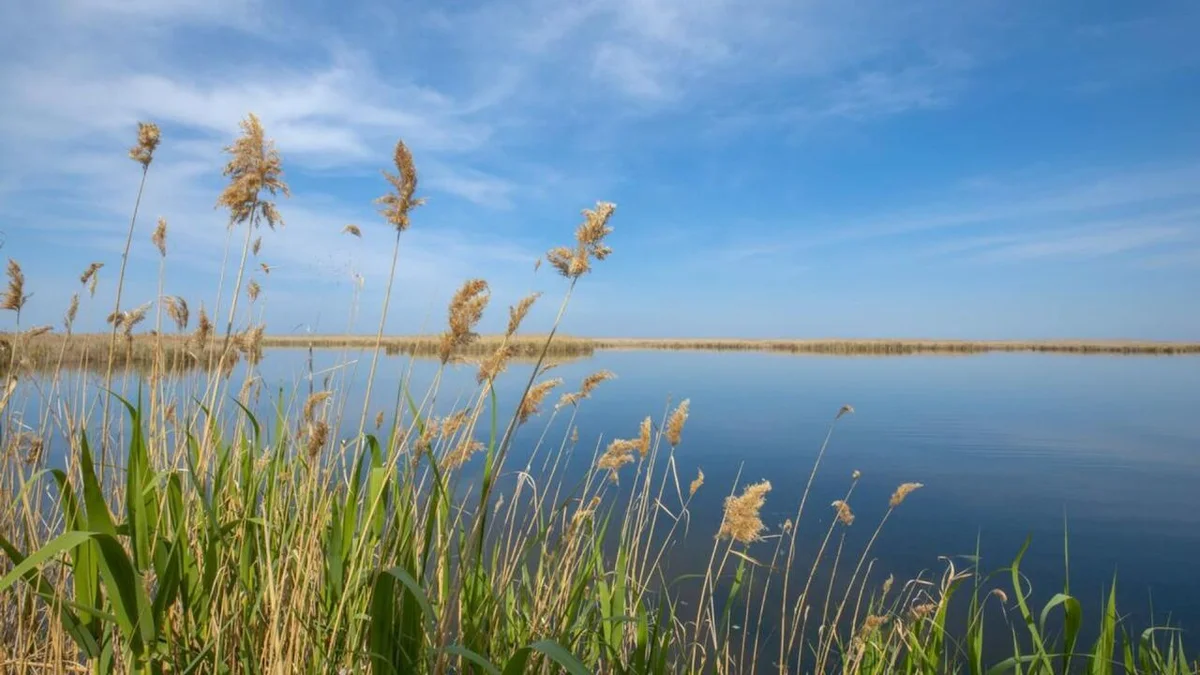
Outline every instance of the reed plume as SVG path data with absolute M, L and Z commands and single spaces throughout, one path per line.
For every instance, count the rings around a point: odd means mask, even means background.
M 261 289 L 260 285 L 255 280 L 251 280 L 247 286 L 247 294 L 250 301 L 255 302 L 259 296 Z
M 342 229 L 342 233 L 349 234 L 358 238 L 362 238 L 362 233 L 360 228 L 354 224 L 348 224 Z
M 467 463 L 472 456 L 479 452 L 483 451 L 486 447 L 483 443 L 474 439 L 468 438 L 460 441 L 453 450 L 447 453 L 442 463 L 443 470 L 454 469 L 458 468 Z
M 194 334 L 195 341 L 201 346 L 207 343 L 213 332 L 213 325 L 209 319 L 203 306 L 201 307 L 198 314 L 197 328 Z
M 562 378 L 557 378 L 543 381 L 531 387 L 527 395 L 522 401 L 518 411 L 518 424 L 524 424 L 531 417 L 541 412 L 540 408 L 545 398 L 552 389 L 562 384 Z
M 189 321 L 189 308 L 185 299 L 180 296 L 167 296 L 164 300 L 168 316 L 172 319 L 179 331 L 183 331 L 187 328 Z
M 610 471 L 610 480 L 617 482 L 619 468 L 634 461 L 633 453 L 638 448 L 638 440 L 616 439 L 611 442 L 606 450 L 597 461 L 596 465 L 598 469 Z
M 323 420 L 318 420 L 308 425 L 308 436 L 305 448 L 310 461 L 315 460 L 327 441 L 329 432 L 329 426 L 327 422 Z
M 255 225 L 264 220 L 272 230 L 283 221 L 273 202 L 263 198 L 264 190 L 273 197 L 279 194 L 290 196 L 289 188 L 282 178 L 282 163 L 273 141 L 266 138 L 260 119 L 251 112 L 240 124 L 243 133 L 224 151 L 231 156 L 223 171 L 223 176 L 229 178 L 229 182 L 218 198 L 217 205 L 227 208 L 230 213 L 230 226 L 250 222 Z
M 32 328 L 25 333 L 26 338 L 35 338 L 53 331 L 53 327 L 49 325 L 43 325 Z
M 25 294 L 25 278 L 21 267 L 14 259 L 9 258 L 7 268 L 7 274 L 9 281 L 6 290 L 0 298 L 0 309 L 12 311 L 16 313 L 18 325 L 20 320 L 20 314 L 29 296 Z
M 646 458 L 649 453 L 651 444 L 652 418 L 647 416 L 640 425 L 637 450 L 642 458 Z
M 667 426 L 667 437 L 668 441 L 672 447 L 676 447 L 680 444 L 682 431 L 689 414 L 690 403 L 690 399 L 684 399 L 669 418 Z
M 152 162 L 154 153 L 160 142 L 161 136 L 159 127 L 153 123 L 138 122 L 137 143 L 129 150 L 129 157 L 142 165 L 144 170 L 148 169 L 148 165 Z
M 261 249 L 262 241 L 262 237 L 258 235 L 254 240 L 251 247 L 252 254 L 256 256 L 258 255 Z
M 410 211 L 424 203 L 424 199 L 414 197 L 419 180 L 411 152 L 401 139 L 395 146 L 393 159 L 397 174 L 383 172 L 384 177 L 392 187 L 392 191 L 377 199 L 377 203 L 381 205 L 380 212 L 389 223 L 400 233 L 410 226 Z
M 532 306 L 540 296 L 540 293 L 532 293 L 521 300 L 517 305 L 510 307 L 510 317 L 506 332 L 507 337 L 515 334 Z
M 915 482 L 900 484 L 892 495 L 889 502 L 890 508 L 897 508 L 912 492 L 925 486 L 921 483 Z
M 562 396 L 557 404 L 558 408 L 567 405 L 577 405 L 579 401 L 588 398 L 600 383 L 611 379 L 615 379 L 616 375 L 612 372 L 608 370 L 602 370 L 591 374 L 584 379 L 578 392 L 567 393 Z
M 160 217 L 157 221 L 155 229 L 152 235 L 151 240 L 160 253 L 160 256 L 165 257 L 167 252 L 166 247 L 167 222 L 164 218 Z
M 749 544 L 758 540 L 762 531 L 766 529 L 760 517 L 761 509 L 765 502 L 765 494 L 771 490 L 771 482 L 763 481 L 746 487 L 741 495 L 737 497 L 730 496 L 725 499 L 724 514 L 717 536 L 719 538 L 728 538 L 744 544 Z
M 692 496 L 703 486 L 705 478 L 703 471 L 698 468 L 697 471 L 697 477 L 689 484 L 689 497 Z
M 120 326 L 123 330 L 126 338 L 132 338 L 132 329 L 145 320 L 148 310 L 152 307 L 153 303 L 146 303 L 136 308 L 122 313 L 120 320 Z
M 303 408 L 303 418 L 305 422 L 310 423 L 314 421 L 314 415 L 316 410 L 319 405 L 331 397 L 333 392 L 326 390 L 313 393 L 307 398 Z
M 607 223 L 615 209 L 615 204 L 604 202 L 598 202 L 595 208 L 583 210 L 584 220 L 576 230 L 576 247 L 572 249 L 567 247 L 557 247 L 548 252 L 547 261 L 558 270 L 561 275 L 568 278 L 576 279 L 590 271 L 593 260 L 602 261 L 611 253 L 611 249 L 603 243 L 606 236 L 612 232 L 612 228 L 608 227 Z
M 85 285 L 93 281 L 93 279 L 104 265 L 102 262 L 92 262 L 80 276 L 80 283 Z
M 837 500 L 832 503 L 832 506 L 837 510 L 837 519 L 844 525 L 849 526 L 853 524 L 855 517 L 848 503 L 842 500 Z
M 79 306 L 79 293 L 73 294 L 67 310 L 64 316 L 64 327 L 67 332 L 70 333 L 76 318 Z
M 516 352 L 516 346 L 506 340 L 501 343 L 488 357 L 481 362 L 477 375 L 477 383 L 492 382 L 506 369 L 508 361 Z
M 473 329 L 480 319 L 490 297 L 487 282 L 481 279 L 471 279 L 464 283 L 451 300 L 448 315 L 449 328 L 442 336 L 439 351 L 439 356 L 443 365 L 448 363 L 454 352 L 468 345 L 478 336 Z

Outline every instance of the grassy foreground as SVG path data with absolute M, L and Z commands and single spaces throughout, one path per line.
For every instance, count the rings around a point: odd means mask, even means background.
M 1197 672 L 1176 632 L 1125 625 L 1111 587 L 1102 611 L 1088 618 L 1066 589 L 1038 608 L 1017 560 L 997 577 L 949 564 L 939 578 L 872 582 L 872 543 L 922 485 L 906 482 L 889 496 L 857 494 L 858 473 L 848 478 L 843 498 L 829 505 L 808 502 L 836 425 L 854 410 L 847 405 L 834 414 L 793 517 L 779 524 L 761 520 L 770 482 L 730 486 L 720 522 L 692 521 L 690 504 L 705 486 L 703 473 L 680 475 L 676 454 L 686 453 L 687 400 L 655 416 L 629 420 L 628 435 L 595 447 L 577 436 L 576 418 L 612 373 L 598 372 L 567 388 L 545 365 L 576 283 L 611 252 L 604 243 L 615 207 L 604 202 L 586 211 L 572 246 L 551 250 L 546 258 L 566 287 L 550 334 L 521 338 L 520 326 L 536 294 L 512 305 L 506 334 L 484 343 L 473 332 L 490 299 L 486 281 L 469 280 L 450 301 L 446 331 L 424 348 L 445 368 L 469 352 L 478 353 L 478 391 L 447 414 L 437 405 L 440 371 L 429 391 L 411 391 L 405 379 L 383 410 L 348 410 L 347 392 L 365 386 L 369 402 L 392 288 L 389 284 L 366 380 L 334 380 L 314 392 L 266 392 L 254 366 L 265 337 L 252 309 L 266 293 L 249 257 L 261 254 L 255 231 L 281 221 L 273 197 L 286 191 L 279 157 L 252 115 L 229 150 L 229 186 L 220 199 L 241 242 L 240 263 L 217 325 L 201 312 L 193 329 L 184 299 L 163 294 L 155 307 L 122 308 L 123 261 L 107 334 L 89 358 L 109 391 L 135 328 L 156 315 L 142 385 L 127 398 L 68 395 L 65 379 L 78 376 L 65 341 L 49 345 L 50 378 L 38 378 L 39 417 L 27 420 L 30 364 L 18 357 L 49 337 L 41 328 L 20 328 L 20 313 L 29 297 L 19 263 L 9 262 L 9 290 L 0 302 L 15 318 L 7 377 L 0 401 L 4 437 L 0 482 L 0 672 L 275 673 L 700 673 Z M 381 211 L 399 243 L 417 206 L 417 174 L 406 146 L 399 142 Z M 512 411 L 500 410 L 493 387 L 512 358 L 524 354 L 534 363 Z M 844 546 L 861 499 L 886 499 L 889 507 L 862 551 Z M 688 538 L 707 542 L 708 561 L 694 577 L 668 578 L 668 563 Z M 160 138 L 156 126 L 143 124 L 131 155 L 145 180 Z M 172 364 L 188 348 L 205 377 L 183 377 Z M 538 415 L 570 431 L 554 440 L 529 423 Z M 581 481 L 569 476 L 565 466 L 576 454 L 591 467 Z M 166 226 L 161 220 L 150 239 L 167 261 Z M 78 305 L 71 303 L 64 328 L 70 335 Z

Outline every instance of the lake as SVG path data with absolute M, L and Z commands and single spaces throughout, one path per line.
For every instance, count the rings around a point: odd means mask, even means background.
M 676 456 L 684 482 L 702 468 L 707 480 L 692 507 L 691 534 L 671 570 L 682 571 L 707 558 L 720 517 L 723 499 L 740 474 L 742 482 L 769 479 L 773 485 L 762 517 L 773 532 L 792 515 L 830 422 L 844 403 L 857 411 L 837 423 L 802 526 L 818 539 L 834 514 L 828 503 L 843 496 L 855 469 L 863 473 L 851 502 L 858 517 L 848 534 L 846 549 L 857 551 L 870 536 L 897 484 L 915 480 L 925 484 L 894 513 L 875 545 L 875 579 L 893 573 L 900 582 L 926 570 L 940 575 L 943 556 L 973 554 L 979 541 L 985 571 L 1007 567 L 1028 535 L 1033 544 L 1021 568 L 1034 582 L 1036 607 L 1064 587 L 1064 525 L 1069 532 L 1070 588 L 1084 603 L 1088 624 L 1095 624 L 1099 601 L 1118 573 L 1118 604 L 1137 626 L 1145 625 L 1152 606 L 1156 621 L 1200 631 L 1200 590 L 1192 565 L 1200 556 L 1200 356 L 1157 357 L 990 354 L 962 356 L 840 357 L 758 353 L 602 351 L 590 358 L 565 362 L 553 372 L 570 391 L 585 375 L 603 368 L 618 374 L 582 405 L 577 421 L 581 441 L 572 469 L 581 472 L 595 445 L 616 437 L 634 437 L 645 415 L 660 421 L 669 404 L 688 397 L 692 411 Z M 350 391 L 345 437 L 357 430 L 362 380 L 369 366 L 369 352 L 317 351 L 313 367 Z M 306 391 L 307 351 L 269 349 L 258 367 L 268 390 Z M 408 357 L 383 356 L 370 411 L 392 407 Z M 463 366 L 446 373 L 439 398 L 446 409 L 475 391 L 474 368 Z M 530 364 L 515 363 L 497 388 L 501 404 L 510 406 L 528 376 Z M 420 392 L 431 381 L 436 363 L 417 359 L 413 365 L 413 390 Z M 537 424 L 520 430 L 510 468 L 520 468 L 522 450 L 538 437 Z M 548 435 L 554 447 L 569 430 L 562 412 Z M 30 417 L 37 401 L 28 399 L 23 412 Z

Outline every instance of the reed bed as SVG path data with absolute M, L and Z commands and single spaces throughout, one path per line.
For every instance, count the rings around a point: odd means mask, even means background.
M 842 497 L 829 506 L 808 500 L 836 430 L 855 412 L 847 404 L 832 414 L 824 442 L 794 479 L 808 482 L 789 519 L 767 522 L 772 483 L 740 479 L 733 486 L 712 486 L 688 457 L 688 400 L 634 419 L 617 438 L 581 439 L 576 422 L 615 374 L 603 370 L 571 384 L 556 378 L 548 363 L 573 291 L 612 252 L 605 243 L 616 206 L 602 202 L 585 211 L 571 244 L 548 251 L 547 266 L 561 277 L 562 296 L 549 334 L 524 337 L 519 329 L 537 294 L 513 302 L 505 335 L 484 341 L 474 331 L 492 299 L 486 280 L 469 279 L 449 301 L 444 333 L 404 344 L 446 366 L 476 351 L 478 389 L 467 399 L 439 400 L 440 369 L 428 390 L 414 391 L 405 377 L 382 408 L 347 409 L 349 394 L 374 383 L 391 293 L 389 280 L 376 335 L 336 345 L 372 351 L 366 382 L 336 375 L 313 391 L 268 389 L 256 373 L 254 353 L 268 342 L 254 308 L 271 297 L 271 283 L 253 271 L 263 247 L 255 232 L 281 223 L 282 160 L 252 114 L 228 151 L 227 186 L 218 203 L 229 212 L 231 259 L 241 265 L 218 292 L 213 316 L 190 317 L 182 297 L 163 295 L 156 307 L 122 307 L 119 283 L 108 336 L 48 340 L 46 330 L 19 325 L 29 297 L 19 262 L 10 260 L 2 308 L 12 312 L 8 369 L 0 407 L 0 673 L 429 673 L 434 674 L 903 673 L 1195 673 L 1197 668 L 1177 633 L 1129 626 L 1116 608 L 1114 587 L 1084 639 L 1083 605 L 1065 589 L 1037 608 L 1018 558 L 998 577 L 947 562 L 942 573 L 904 581 L 876 579 L 872 546 L 882 530 L 924 486 L 910 481 L 888 494 L 860 494 L 858 472 L 842 478 Z M 380 204 L 383 237 L 393 237 L 393 271 L 415 210 L 422 205 L 413 156 L 400 141 Z M 518 352 L 534 358 L 516 401 L 501 405 L 493 388 Z M 131 155 L 144 186 L 161 138 L 156 126 L 142 123 Z M 143 341 L 146 372 L 135 382 L 115 387 L 119 353 Z M 673 578 L 666 572 L 691 540 L 709 552 L 699 573 Z M 170 254 L 165 224 L 141 242 L 135 209 L 128 240 L 158 249 L 162 273 Z M 693 519 L 693 501 L 716 489 L 725 501 L 719 522 Z M 80 375 L 65 353 L 79 349 L 87 363 L 102 354 L 103 387 Z M 878 523 L 863 523 L 854 511 L 870 499 L 887 508 Z M 25 366 L 38 352 L 56 366 L 31 383 Z M 203 378 L 168 365 L 192 349 Z M 868 528 L 872 536 L 860 547 L 847 544 L 850 528 Z M 136 341 L 134 328 L 147 321 L 157 334 Z M 68 310 L 64 333 L 71 335 L 78 297 Z M 34 391 L 45 404 L 26 417 Z M 381 236 L 357 225 L 346 236 Z M 239 383 L 229 364 L 246 358 Z M 280 346 L 309 346 L 308 336 Z M 581 477 L 567 468 L 585 463 Z
M 593 338 L 591 342 L 595 350 L 694 350 L 717 351 L 761 351 L 812 354 L 860 355 L 969 354 L 996 352 L 1034 352 L 1080 354 L 1131 355 L 1163 355 L 1200 354 L 1200 342 L 1111 341 L 1062 340 L 1046 341 L 993 341 L 914 339 L 817 339 L 795 340 Z

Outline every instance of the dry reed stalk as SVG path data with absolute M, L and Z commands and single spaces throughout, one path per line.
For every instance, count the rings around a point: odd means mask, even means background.
M 130 158 L 141 165 L 142 172 L 125 243 L 115 296 L 113 314 L 120 313 L 124 280 L 136 221 L 144 189 L 149 166 L 153 160 L 154 153 L 161 140 L 160 130 L 156 124 L 139 122 L 137 141 L 128 154 Z M 104 468 L 107 463 L 109 412 L 110 397 L 104 397 L 101 428 L 101 472 L 100 479 L 103 483 Z M 114 319 L 110 339 L 108 362 L 104 383 L 105 389 L 111 389 L 114 357 L 116 350 L 118 325 Z M 94 294 L 95 270 L 91 270 L 92 274 L 92 291 Z
M 410 225 L 410 211 L 424 204 L 424 199 L 416 197 L 419 178 L 411 152 L 403 140 L 398 140 L 393 152 L 393 162 L 397 172 L 393 174 L 383 170 L 383 176 L 392 189 L 376 200 L 380 207 L 380 213 L 395 230 L 392 259 L 387 282 L 366 385 L 358 435 L 362 436 L 365 429 L 383 335 L 389 308 L 399 250 L 400 236 Z

